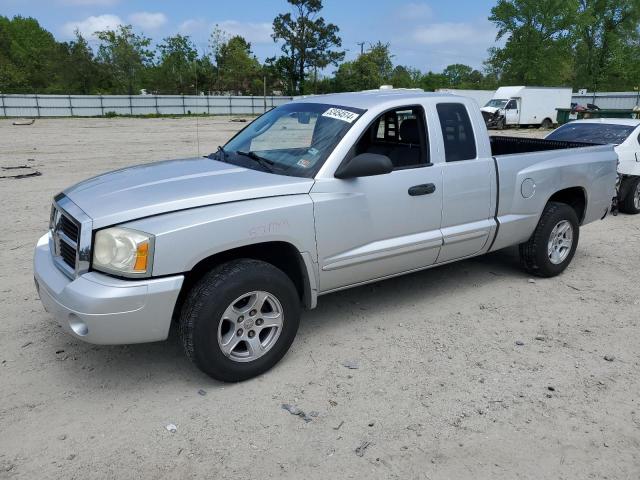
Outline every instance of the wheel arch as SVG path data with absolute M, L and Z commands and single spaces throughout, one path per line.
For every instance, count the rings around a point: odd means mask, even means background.
M 293 244 L 283 241 L 269 241 L 260 243 L 249 244 L 213 254 L 200 260 L 191 270 L 185 273 L 185 279 L 174 310 L 174 318 L 178 318 L 181 308 L 186 296 L 190 290 L 205 273 L 217 266 L 230 261 L 246 258 L 266 262 L 282 270 L 293 282 L 298 292 L 302 305 L 309 309 L 315 308 L 317 300 L 317 283 L 312 261 L 310 255 L 300 252 Z
M 573 187 L 569 187 L 555 192 L 549 197 L 546 203 L 553 202 L 563 203 L 568 205 L 574 209 L 578 218 L 580 226 L 583 223 L 587 208 L 587 195 L 585 189 L 582 187 L 577 186 Z

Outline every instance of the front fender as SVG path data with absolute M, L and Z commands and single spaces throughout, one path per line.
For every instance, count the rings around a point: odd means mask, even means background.
M 153 277 L 188 272 L 202 260 L 216 254 L 241 247 L 268 242 L 285 242 L 291 244 L 301 253 L 306 252 L 315 263 L 317 256 L 314 227 L 313 203 L 307 194 L 267 198 L 228 203 L 176 212 L 130 222 L 124 226 L 151 233 L 156 236 L 153 268 Z

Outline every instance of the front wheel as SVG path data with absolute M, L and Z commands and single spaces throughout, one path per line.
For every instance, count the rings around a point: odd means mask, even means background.
M 571 262 L 576 250 L 579 238 L 579 227 L 578 220 L 575 210 L 565 203 L 549 202 L 545 208 L 534 232 L 528 241 L 520 245 L 520 256 L 522 265 L 528 273 L 541 277 L 553 277 L 564 271 Z
M 619 210 L 624 213 L 631 214 L 636 214 L 640 213 L 640 177 L 631 177 L 622 181 L 628 183 L 622 187 L 626 193 L 624 198 L 619 201 Z
M 274 366 L 287 352 L 293 341 L 298 329 L 300 314 L 300 303 L 297 290 L 288 276 L 273 265 L 264 262 L 248 259 L 242 259 L 224 264 L 211 270 L 191 289 L 182 308 L 179 331 L 186 355 L 204 372 L 218 380 L 229 382 L 238 382 L 257 376 Z

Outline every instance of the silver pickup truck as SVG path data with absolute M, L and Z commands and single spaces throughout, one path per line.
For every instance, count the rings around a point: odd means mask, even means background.
M 472 100 L 450 95 L 392 90 L 308 97 L 274 109 L 255 120 L 209 157 L 154 163 L 112 172 L 72 186 L 54 198 L 49 231 L 37 243 L 34 261 L 35 282 L 45 308 L 75 338 L 97 344 L 123 344 L 165 340 L 174 321 L 187 354 L 206 374 L 224 381 L 241 381 L 266 371 L 283 357 L 295 338 L 302 308 L 314 308 L 320 295 L 518 245 L 523 266 L 530 274 L 548 277 L 561 273 L 571 261 L 577 247 L 580 226 L 605 217 L 615 193 L 617 158 L 612 146 L 590 146 L 569 142 L 488 136 L 480 110 Z

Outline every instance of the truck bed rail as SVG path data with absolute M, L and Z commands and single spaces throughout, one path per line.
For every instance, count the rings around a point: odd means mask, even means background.
M 490 136 L 490 142 L 492 155 L 504 155 L 566 149 L 589 147 L 597 145 L 591 143 L 541 139 L 522 137 L 496 136 Z

